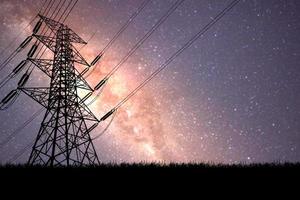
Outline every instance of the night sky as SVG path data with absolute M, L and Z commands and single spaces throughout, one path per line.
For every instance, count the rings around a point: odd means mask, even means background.
M 296 0 L 245 0 L 240 3 L 191 47 L 173 62 L 156 78 L 121 108 L 106 134 L 94 141 L 99 158 L 103 162 L 137 162 L 141 161 L 174 162 L 220 162 L 224 163 L 289 161 L 300 162 L 300 12 L 300 2 Z M 101 117 L 115 105 L 205 25 L 231 1 L 227 0 L 186 0 L 168 19 L 122 67 L 112 78 L 99 99 L 90 107 L 97 117 Z M 80 0 L 66 22 L 71 28 L 86 40 L 96 33 L 81 53 L 91 62 L 141 4 L 143 0 Z M 135 20 L 106 53 L 94 73 L 88 80 L 91 85 L 96 85 L 127 53 L 135 44 L 171 6 L 176 0 L 152 0 Z M 37 13 L 42 3 L 35 0 L 0 0 L 0 52 L 21 31 Z M 22 94 L 13 106 L 6 110 L 0 112 L 0 141 L 2 141 L 41 107 L 26 95 Z M 14 155 L 35 139 L 44 113 L 43 113 L 4 147 L 0 149 L 0 162 L 5 163 Z M 29 86 L 39 86 L 49 82 L 48 78 L 36 69 L 30 79 Z M 0 72 L 1 80 L 24 58 L 29 49 L 26 49 L 15 58 L 6 69 Z M 16 43 L 1 56 L 1 63 L 31 32 L 34 24 L 23 33 Z M 15 88 L 20 76 L 1 89 L 0 96 L 1 100 L 10 90 Z M 27 151 L 17 162 L 26 162 L 31 151 Z M 105 127 L 105 123 L 92 133 L 94 137 Z

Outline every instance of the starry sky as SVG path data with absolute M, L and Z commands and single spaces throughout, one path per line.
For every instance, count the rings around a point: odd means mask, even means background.
M 241 163 L 284 161 L 300 162 L 300 68 L 300 2 L 296 0 L 243 0 L 218 23 L 171 64 L 164 71 L 120 109 L 108 131 L 94 142 L 99 158 L 103 162 L 193 162 Z M 224 8 L 231 0 L 186 0 L 154 33 L 130 58 L 111 79 L 98 100 L 90 107 L 97 117 L 101 117 L 114 106 L 149 75 Z M 87 41 L 91 39 L 81 52 L 88 61 L 92 61 L 141 4 L 143 0 L 80 0 L 65 23 Z M 172 5 L 174 0 L 152 0 L 106 53 L 92 75 L 88 78 L 88 82 L 94 86 L 122 59 L 135 44 Z M 0 52 L 4 49 L 33 18 L 41 6 L 42 1 L 24 0 L 0 0 Z M 6 139 L 9 134 L 28 119 L 40 106 L 23 93 L 13 106 L 0 113 L 0 142 Z M 36 138 L 44 112 L 11 141 L 0 149 L 0 162 L 4 163 Z M 15 44 L 0 57 L 1 63 L 31 33 L 34 23 L 21 34 Z M 28 86 L 39 86 L 50 81 L 36 68 L 30 79 Z M 25 57 L 28 49 L 18 55 L 0 75 L 1 80 Z M 18 76 L 1 89 L 0 96 L 2 98 L 15 87 L 20 77 Z M 91 133 L 95 137 L 107 125 L 104 123 Z M 26 162 L 31 151 L 27 151 L 17 162 Z

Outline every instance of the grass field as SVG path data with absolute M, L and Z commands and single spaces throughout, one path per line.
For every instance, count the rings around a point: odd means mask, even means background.
M 112 163 L 108 164 L 104 164 L 89 166 L 78 166 L 64 167 L 66 166 L 58 167 L 48 167 L 36 165 L 35 166 L 31 166 L 23 164 L 15 164 L 17 165 L 10 164 L 4 165 L 0 165 L 0 170 L 3 169 L 58 169 L 200 169 L 198 170 L 205 169 L 300 169 L 300 163 L 283 163 L 277 162 L 279 163 L 262 163 L 246 164 L 240 163 L 242 164 L 225 164 L 203 163 L 173 163 L 169 164 L 157 163 L 146 163 L 126 164 L 128 163 L 116 164 Z

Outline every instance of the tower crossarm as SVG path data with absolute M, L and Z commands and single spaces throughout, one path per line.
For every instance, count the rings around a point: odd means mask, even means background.
M 55 54 L 56 38 L 52 36 L 39 35 L 35 35 L 33 36 L 49 49 Z M 89 64 L 85 59 L 74 46 L 74 45 L 71 44 L 71 46 L 73 50 L 73 58 L 72 60 L 77 63 L 83 65 L 91 67 L 90 66 Z
M 67 26 L 63 24 L 52 19 L 46 17 L 42 15 L 39 15 L 39 16 L 45 23 L 50 29 L 55 36 L 58 30 L 59 31 L 60 28 L 63 27 L 67 28 L 69 33 L 69 39 L 71 43 L 87 44 L 82 38 L 71 29 Z
M 48 87 L 34 87 L 36 88 L 30 87 L 22 87 L 18 89 L 21 91 L 43 106 L 43 107 L 47 108 L 48 104 L 48 98 L 50 90 L 50 88 Z
M 35 59 L 29 58 L 28 60 L 32 63 L 48 76 L 50 79 L 52 75 L 53 61 L 54 60 L 48 59 Z M 78 70 L 75 69 L 77 73 L 75 74 L 78 88 L 90 91 L 93 91 L 92 87 L 88 84 L 88 82 L 82 77 L 78 71 Z
M 46 87 L 34 87 L 36 88 L 28 87 L 22 87 L 24 88 L 19 88 L 23 93 L 30 97 L 41 105 L 46 108 L 48 107 L 48 102 L 49 98 L 50 88 Z M 83 118 L 85 120 L 96 122 L 100 121 L 97 118 L 88 107 L 83 103 L 79 104 L 73 105 L 68 105 L 71 107 L 73 106 L 78 108 L 79 110 L 82 114 L 83 115 L 77 118 L 79 119 Z
M 53 52 L 55 51 L 56 39 L 55 37 L 50 36 L 40 35 L 34 34 L 33 36 L 38 40 L 49 49 Z
M 52 74 L 53 60 L 49 59 L 29 59 L 29 61 L 35 65 L 37 67 L 49 77 L 51 78 Z
M 90 65 L 80 53 L 74 46 L 74 45 L 71 44 L 73 50 L 74 62 L 84 65 L 88 66 L 89 68 L 90 66 Z

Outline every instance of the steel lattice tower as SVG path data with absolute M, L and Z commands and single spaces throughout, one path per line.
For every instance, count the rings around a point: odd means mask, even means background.
M 21 88 L 19 89 L 38 102 L 47 109 L 29 159 L 28 164 L 33 165 L 59 166 L 62 165 L 92 165 L 99 164 L 99 160 L 90 136 L 89 134 L 98 122 L 97 118 L 93 114 L 78 95 L 78 88 L 92 92 L 93 91 L 81 75 L 76 69 L 74 65 L 76 63 L 89 67 L 89 65 L 72 44 L 74 43 L 87 44 L 78 35 L 65 25 L 40 15 L 41 20 L 51 29 L 52 35 L 47 36 L 34 34 L 37 39 L 54 53 L 54 60 L 42 59 L 36 59 L 30 58 L 28 59 L 51 78 L 50 88 L 43 87 L 31 88 Z M 88 127 L 87 122 L 91 122 L 95 125 Z

